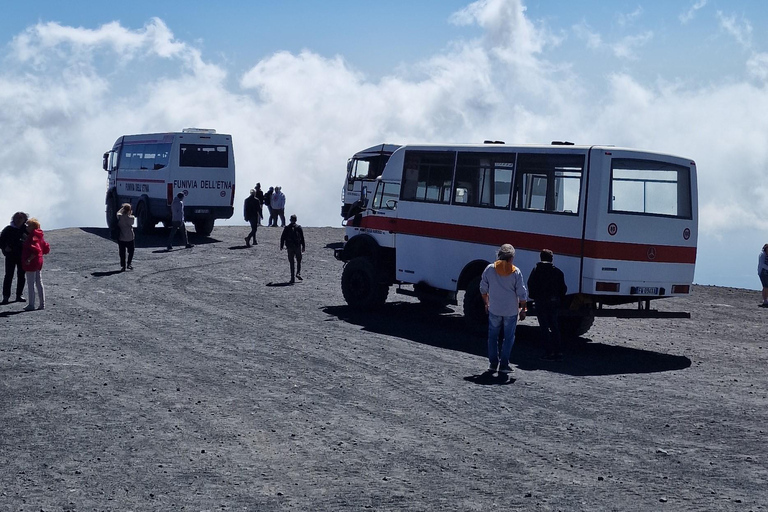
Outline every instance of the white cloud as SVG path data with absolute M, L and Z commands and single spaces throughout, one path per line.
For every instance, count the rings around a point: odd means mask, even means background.
M 637 57 L 636 50 L 651 41 L 653 37 L 653 31 L 647 31 L 641 34 L 626 36 L 617 42 L 613 43 L 611 46 L 611 50 L 616 57 L 624 59 L 636 59 Z
M 697 0 L 687 11 L 679 15 L 679 19 L 682 24 L 686 24 L 692 20 L 696 15 L 697 11 L 703 8 L 707 5 L 707 0 Z
M 617 19 L 619 26 L 625 27 L 625 26 L 633 24 L 634 22 L 642 16 L 643 12 L 642 6 L 638 6 L 635 10 L 630 13 L 626 14 L 620 13 Z
M 734 38 L 743 48 L 751 48 L 752 44 L 752 36 L 753 28 L 749 20 L 745 19 L 738 21 L 735 15 L 727 16 L 720 11 L 717 11 L 717 17 L 720 23 L 721 28 Z
M 228 80 L 225 65 L 205 60 L 198 49 L 176 37 L 161 20 L 153 19 L 137 31 L 113 22 L 94 30 L 43 23 L 27 29 L 15 38 L 0 73 L 0 122 L 15 142 L 0 147 L 0 201 L 9 215 L 20 208 L 40 217 L 44 228 L 104 225 L 105 174 L 101 169 L 101 155 L 121 134 L 176 130 L 190 126 L 210 127 L 233 135 L 238 171 L 238 204 L 255 183 L 284 186 L 289 214 L 295 212 L 305 225 L 339 225 L 340 190 L 347 158 L 357 150 L 381 142 L 470 142 L 491 139 L 530 144 L 564 139 L 586 144 L 612 144 L 663 151 L 690 157 L 698 162 L 702 236 L 715 237 L 737 224 L 742 229 L 765 233 L 768 190 L 761 185 L 768 162 L 768 117 L 768 91 L 762 84 L 768 75 L 768 56 L 756 53 L 745 64 L 745 78 L 700 86 L 633 75 L 628 70 L 597 81 L 578 74 L 579 66 L 547 60 L 559 41 L 527 18 L 521 0 L 482 0 L 455 14 L 453 22 L 479 24 L 485 31 L 481 40 L 456 42 L 451 49 L 372 82 L 341 56 L 326 57 L 308 50 L 299 53 L 279 52 L 260 60 L 235 80 Z M 654 35 L 650 31 L 610 47 L 584 23 L 573 30 L 591 44 L 628 58 Z M 747 73 L 761 81 L 760 85 L 749 84 Z M 750 33 L 751 26 L 741 23 L 742 32 Z

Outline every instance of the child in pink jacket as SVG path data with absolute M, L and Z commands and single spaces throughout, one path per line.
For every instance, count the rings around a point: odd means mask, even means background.
M 22 268 L 26 273 L 26 277 L 28 289 L 28 304 L 23 310 L 28 311 L 35 310 L 36 290 L 39 297 L 39 310 L 45 309 L 45 300 L 44 289 L 41 277 L 41 272 L 43 264 L 43 256 L 49 253 L 50 249 L 49 244 L 45 241 L 43 232 L 40 228 L 40 224 L 38 220 L 34 218 L 30 218 L 27 222 L 27 237 L 22 246 Z

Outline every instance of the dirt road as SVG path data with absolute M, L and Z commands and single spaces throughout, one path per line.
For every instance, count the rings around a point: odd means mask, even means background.
M 598 320 L 582 343 L 568 347 L 563 363 L 541 362 L 535 318 L 521 324 L 513 354 L 514 372 L 510 380 L 484 379 L 484 340 L 464 330 L 459 306 L 438 314 L 391 290 L 388 304 L 376 314 L 354 315 L 344 304 L 339 285 L 341 268 L 329 247 L 343 238 L 341 229 L 308 228 L 303 282 L 287 287 L 289 265 L 277 246 L 280 229 L 261 227 L 258 247 L 244 248 L 245 228 L 215 228 L 212 239 L 190 239 L 197 246 L 166 253 L 163 233 L 139 241 L 133 271 L 119 273 L 116 245 L 102 228 L 68 229 L 46 233 L 52 249 L 43 271 L 47 300 L 46 311 L 22 312 L 23 303 L 0 307 L 0 510 L 495 510 L 766 510 L 768 506 L 768 371 L 767 310 L 758 308 L 758 291 L 696 286 L 691 298 L 658 303 L 660 309 L 691 311 L 691 320 Z

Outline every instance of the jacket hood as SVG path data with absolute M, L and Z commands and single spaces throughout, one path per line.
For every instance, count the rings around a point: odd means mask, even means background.
M 497 260 L 494 264 L 494 268 L 499 276 L 505 277 L 510 275 L 515 272 L 516 268 L 512 263 L 507 260 Z

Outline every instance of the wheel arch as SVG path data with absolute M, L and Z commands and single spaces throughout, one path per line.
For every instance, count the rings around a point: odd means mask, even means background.
M 488 261 L 478 259 L 472 261 L 465 266 L 460 274 L 457 285 L 457 290 L 466 290 L 469 283 L 476 277 L 480 276 L 485 268 L 489 265 Z

